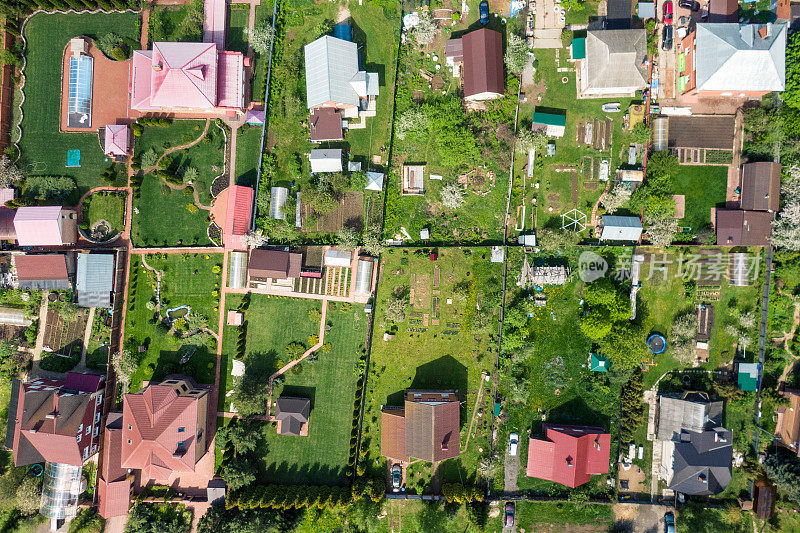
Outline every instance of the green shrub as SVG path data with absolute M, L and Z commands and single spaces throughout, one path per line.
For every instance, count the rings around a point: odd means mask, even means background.
M 193 214 L 197 213 L 199 209 L 195 204 L 191 203 L 186 205 L 186 209 L 192 214 Z
M 128 55 L 124 49 L 120 46 L 116 46 L 112 48 L 111 53 L 112 58 L 117 61 L 124 61 L 128 59 Z

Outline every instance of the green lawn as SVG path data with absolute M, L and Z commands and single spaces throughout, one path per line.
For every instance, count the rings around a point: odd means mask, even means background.
M 247 27 L 249 14 L 249 9 L 244 9 L 234 8 L 234 6 L 242 6 L 249 7 L 249 4 L 232 4 L 229 8 L 228 28 L 226 34 L 226 44 L 225 49 L 229 51 L 237 51 L 246 54 L 248 47 L 247 39 L 244 31 Z
M 556 526 L 560 529 L 568 525 L 580 525 L 593 526 L 595 531 L 603 531 L 610 530 L 614 522 L 614 516 L 610 505 L 587 504 L 578 506 L 570 503 L 531 502 L 515 502 L 515 522 L 518 530 L 535 531 L 555 531 Z M 504 516 L 490 522 L 498 532 L 503 526 Z
M 254 65 L 254 73 L 251 90 L 253 101 L 263 101 L 265 88 L 265 78 L 268 59 L 267 55 L 255 54 Z M 265 24 L 272 24 L 273 1 L 269 0 L 263 2 L 256 7 L 256 25 Z
M 22 137 L 19 143 L 21 154 L 20 166 L 32 174 L 59 175 L 74 178 L 79 189 L 70 200 L 75 203 L 81 193 L 93 187 L 104 184 L 99 175 L 108 165 L 95 133 L 59 133 L 59 104 L 60 100 L 63 51 L 70 39 L 77 35 L 98 38 L 109 32 L 117 33 L 129 44 L 138 48 L 138 14 L 132 13 L 116 14 L 52 14 L 38 13 L 29 19 L 25 28 L 25 37 L 27 41 L 25 79 L 22 130 Z M 81 149 L 81 166 L 76 168 L 66 168 L 66 153 L 68 149 Z
M 710 209 L 714 207 L 724 207 L 726 196 L 726 189 L 728 166 L 709 166 L 681 165 L 677 174 L 672 177 L 673 188 L 672 193 L 685 195 L 685 217 L 680 221 L 682 226 L 690 226 L 694 232 L 701 228 L 710 226 Z
M 236 175 L 236 184 L 241 185 L 255 186 L 259 156 L 261 149 L 261 126 L 244 126 L 239 129 L 237 140 Z
M 143 381 L 158 380 L 171 373 L 185 373 L 195 378 L 199 383 L 214 383 L 216 353 L 214 340 L 210 340 L 208 346 L 200 347 L 185 366 L 179 366 L 181 341 L 172 335 L 168 335 L 163 327 L 150 323 L 154 316 L 154 311 L 147 309 L 147 303 L 155 298 L 155 276 L 142 266 L 140 256 L 134 254 L 131 259 L 131 270 L 129 288 L 129 305 L 126 317 L 125 347 L 138 357 L 139 367 L 133 376 L 130 391 L 137 391 Z M 162 317 L 166 309 L 189 304 L 192 313 L 204 316 L 212 330 L 216 330 L 218 309 L 220 274 L 213 272 L 213 267 L 221 264 L 222 254 L 187 253 L 183 254 L 149 254 L 146 259 L 152 267 L 163 271 L 161 288 Z M 148 346 L 144 354 L 137 351 L 140 345 Z
M 195 209 L 193 196 L 185 195 L 184 191 L 170 190 L 161 179 L 149 174 L 144 177 L 139 198 L 134 200 L 134 208 L 139 210 L 138 214 L 134 211 L 132 227 L 132 239 L 135 246 L 168 246 L 181 245 L 186 246 L 211 244 L 207 234 L 209 212 L 199 209 L 192 213 Z
M 90 228 L 95 223 L 100 220 L 104 220 L 110 223 L 113 232 L 124 230 L 124 216 L 126 197 L 124 194 L 120 194 L 101 192 L 92 195 L 84 201 L 84 205 L 88 204 L 88 220 Z
M 375 475 L 383 474 L 385 462 L 380 456 L 380 410 L 382 405 L 402 405 L 403 392 L 407 389 L 453 389 L 458 391 L 463 405 L 461 412 L 461 457 L 440 463 L 442 483 L 473 477 L 480 454 L 478 448 L 488 446 L 488 416 L 477 419 L 468 448 L 464 449 L 470 420 L 474 410 L 482 372 L 490 372 L 494 364 L 496 342 L 493 334 L 497 329 L 497 313 L 502 265 L 489 263 L 490 248 L 448 248 L 439 250 L 438 261 L 431 262 L 425 249 L 392 250 L 383 254 L 381 269 L 384 277 L 378 288 L 367 395 L 363 428 L 365 439 L 362 445 L 368 449 L 369 470 Z M 392 327 L 386 318 L 386 303 L 396 291 L 408 301 L 413 301 L 406 311 L 404 321 Z M 429 463 L 418 463 L 409 471 L 408 488 L 420 492 L 428 490 L 432 472 Z M 478 407 L 489 413 L 491 398 L 489 393 Z M 434 287 L 435 267 L 440 269 L 439 288 Z M 383 341 L 383 334 L 388 330 L 396 336 L 393 340 Z M 439 311 L 439 325 L 433 324 L 437 306 Z M 409 295 L 409 288 L 414 290 L 413 300 Z M 427 314 L 429 321 L 428 326 L 423 325 Z M 434 305 L 433 298 L 438 298 L 438 306 Z M 476 311 L 479 301 L 482 311 Z

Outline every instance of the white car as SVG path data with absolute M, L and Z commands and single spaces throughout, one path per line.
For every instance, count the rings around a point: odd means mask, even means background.
M 516 456 L 518 452 L 519 437 L 517 433 L 511 433 L 509 437 L 509 452 L 508 452 L 510 456 Z

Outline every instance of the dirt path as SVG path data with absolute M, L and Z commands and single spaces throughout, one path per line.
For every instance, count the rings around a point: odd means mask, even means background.
M 321 348 L 324 343 L 324 338 L 328 300 L 322 300 L 321 315 L 319 330 L 319 340 L 315 345 L 311 347 L 299 358 L 290 362 L 269 377 L 269 387 L 271 392 L 273 379 L 283 374 L 301 362 L 317 349 Z
M 461 448 L 460 453 L 465 453 L 468 447 L 477 413 L 479 404 L 482 398 L 484 382 L 485 382 L 486 373 L 484 371 L 481 375 L 480 383 L 475 402 L 466 440 L 464 446 Z
M 38 369 L 44 342 L 44 339 L 46 320 L 48 309 L 48 301 L 49 291 L 45 289 L 42 293 L 42 299 L 40 303 L 39 314 L 39 326 L 35 345 L 32 357 L 33 363 L 32 373 L 35 374 Z
M 81 353 L 81 357 L 79 362 L 79 366 L 86 366 L 86 356 L 88 351 L 88 347 L 91 337 L 92 328 L 96 310 L 97 309 L 93 307 L 89 308 L 89 312 L 85 329 Z
M 790 332 L 784 334 L 783 341 L 784 348 L 791 358 L 786 364 L 778 381 L 778 385 L 786 381 L 789 374 L 800 356 L 793 353 L 792 352 L 789 345 L 790 341 L 794 338 L 798 328 L 800 325 L 800 303 L 795 301 L 794 306 L 793 323 Z
M 599 209 L 602 200 L 605 196 L 610 191 L 612 180 L 610 179 L 606 182 L 606 186 L 603 192 L 600 196 L 595 204 L 594 204 L 591 215 L 591 226 L 594 227 L 597 225 L 597 213 Z

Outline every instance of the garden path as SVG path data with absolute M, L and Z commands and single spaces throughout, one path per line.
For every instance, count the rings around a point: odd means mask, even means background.
M 142 11 L 141 32 L 141 36 L 140 40 L 141 50 L 147 50 L 147 48 L 149 37 L 149 25 L 150 13 L 151 11 L 149 7 L 145 7 Z
M 791 358 L 786 364 L 778 381 L 778 385 L 786 381 L 788 376 L 798 359 L 800 359 L 800 354 L 794 354 L 790 348 L 789 343 L 794 337 L 800 324 L 800 302 L 794 301 L 794 307 L 793 322 L 791 330 L 775 340 L 782 340 L 784 348 Z M 783 291 L 779 289 L 778 293 L 784 295 Z
M 229 155 L 230 159 L 229 164 L 229 186 L 235 185 L 235 180 L 236 172 L 235 174 L 236 164 L 236 155 L 238 132 L 238 126 L 231 125 L 231 131 L 229 147 Z
M 38 363 L 41 357 L 44 341 L 45 325 L 48 308 L 48 301 L 49 291 L 45 289 L 42 293 L 42 298 L 39 310 L 39 326 L 35 345 L 32 358 L 34 367 L 38 367 Z
M 311 347 L 299 358 L 290 362 L 269 377 L 269 383 L 270 397 L 273 380 L 301 362 L 317 349 L 321 348 L 324 343 L 324 339 L 326 320 L 326 316 L 328 301 L 326 300 L 322 300 L 321 315 L 319 330 L 319 340 L 315 345 Z
M 484 371 L 481 375 L 480 383 L 476 398 L 472 416 L 470 422 L 466 440 L 464 445 L 461 449 L 460 453 L 464 453 L 467 451 L 469 442 L 472 432 L 475 420 L 478 410 L 478 406 L 482 398 L 483 390 L 485 379 L 487 374 Z
M 156 302 L 155 311 L 160 315 L 160 308 L 161 302 L 160 293 L 162 272 L 150 266 L 146 261 L 146 255 L 142 255 L 141 258 L 143 267 L 155 273 L 156 279 Z
M 222 357 L 222 346 L 223 330 L 225 322 L 225 287 L 227 286 L 228 258 L 228 251 L 223 252 L 223 262 L 222 275 L 220 285 L 220 298 L 218 306 L 219 310 L 218 325 L 217 346 L 216 354 L 215 377 L 214 385 L 211 392 L 211 404 L 219 416 L 219 395 L 221 375 Z M 215 434 L 217 417 L 209 417 L 209 430 L 208 434 Z
M 79 366 L 86 366 L 86 355 L 88 351 L 88 347 L 91 336 L 93 323 L 95 315 L 96 308 L 92 307 L 93 308 L 89 308 L 89 313 L 87 319 L 83 340 L 81 352 L 81 357 L 79 362 Z
M 591 217 L 591 221 L 590 223 L 594 228 L 597 224 L 597 215 L 601 201 L 610 190 L 611 186 L 612 180 L 608 180 L 604 192 L 600 196 L 594 205 L 592 209 Z

